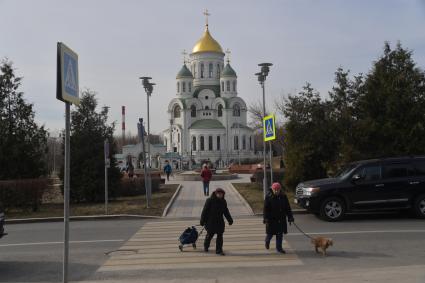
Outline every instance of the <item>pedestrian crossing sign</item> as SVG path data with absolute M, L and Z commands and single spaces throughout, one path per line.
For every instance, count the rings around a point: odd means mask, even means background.
M 64 44 L 59 41 L 57 49 L 57 99 L 75 104 L 79 104 L 79 91 L 78 68 L 78 55 Z
M 275 140 L 276 138 L 275 121 L 275 117 L 274 115 L 270 115 L 263 118 L 263 127 L 264 137 L 264 141 L 268 141 Z

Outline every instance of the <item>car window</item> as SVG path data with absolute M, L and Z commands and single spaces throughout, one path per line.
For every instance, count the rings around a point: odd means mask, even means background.
M 425 161 L 423 161 L 415 163 L 415 170 L 416 175 L 423 176 L 425 176 Z
M 343 179 L 347 177 L 353 170 L 357 165 L 355 164 L 349 164 L 345 166 L 335 175 L 335 178 Z
M 383 171 L 383 177 L 387 179 L 394 178 L 401 178 L 413 175 L 413 171 L 411 168 L 410 164 L 406 163 L 396 163 L 394 164 L 388 164 L 384 166 Z
M 363 181 L 372 181 L 381 179 L 381 166 L 379 165 L 374 165 L 370 166 L 366 166 L 361 169 L 361 173 L 360 175 Z

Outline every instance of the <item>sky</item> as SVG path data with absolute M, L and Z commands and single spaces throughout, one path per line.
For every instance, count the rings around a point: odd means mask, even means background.
M 141 0 L 75 0 L 71 1 L 53 0 L 0 0 L 0 58 L 7 58 L 13 62 L 17 75 L 23 77 L 22 90 L 27 101 L 34 104 L 36 120 L 55 135 L 64 127 L 64 104 L 56 99 L 56 42 L 61 41 L 78 53 L 80 89 L 90 89 L 97 92 L 99 107 L 110 106 L 110 122 L 117 121 L 116 134 L 121 135 L 121 106 L 125 104 L 127 111 L 127 132 L 136 133 L 138 117 L 146 117 L 146 95 L 138 78 L 149 75 L 156 84 L 151 99 L 151 133 L 159 133 L 168 127 L 167 104 L 176 94 L 175 77 L 182 65 L 182 50 L 190 51 L 203 33 L 205 21 L 203 12 L 206 8 L 210 11 L 209 24 L 210 32 L 223 48 L 231 51 L 231 64 L 238 76 L 238 94 L 249 104 L 259 101 L 261 97 L 261 89 L 254 74 L 259 71 L 258 62 L 273 62 L 266 84 L 266 98 L 268 107 L 272 108 L 274 101 L 283 95 L 298 92 L 307 81 L 325 97 L 332 87 L 336 68 L 350 69 L 353 74 L 369 72 L 373 61 L 382 54 L 385 40 L 394 47 L 399 40 L 403 47 L 413 50 L 413 57 L 420 68 L 425 69 L 425 0 L 299 0 L 295 1 L 259 0 L 168 0 L 145 1 Z

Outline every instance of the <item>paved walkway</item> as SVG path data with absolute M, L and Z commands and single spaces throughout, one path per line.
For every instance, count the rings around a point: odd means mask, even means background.
M 169 183 L 178 183 L 182 185 L 181 191 L 175 200 L 167 216 L 173 218 L 181 218 L 188 217 L 199 218 L 206 199 L 203 192 L 202 182 L 198 181 L 175 181 L 171 178 Z M 252 215 L 252 211 L 240 195 L 231 185 L 232 182 L 249 182 L 249 175 L 241 175 L 239 179 L 226 181 L 212 181 L 210 184 L 210 193 L 212 193 L 215 189 L 219 187 L 224 189 L 226 193 L 225 197 L 227 201 L 229 210 L 233 217 Z
M 226 231 L 224 235 L 224 249 L 226 256 L 216 256 L 215 251 L 215 238 L 212 240 L 210 253 L 203 252 L 203 241 L 206 233 L 204 231 L 197 242 L 199 248 L 195 249 L 190 246 L 185 247 L 183 252 L 179 252 L 177 240 L 184 228 L 194 224 L 189 220 L 180 220 L 151 222 L 146 223 L 133 237 L 118 250 L 110 254 L 109 258 L 97 272 L 111 272 L 137 270 L 143 270 L 150 271 L 155 270 L 186 269 L 194 268 L 211 269 L 247 267 L 274 267 L 302 265 L 302 263 L 286 241 L 283 246 L 288 253 L 284 255 L 276 253 L 273 242 L 270 250 L 264 249 L 264 226 L 260 218 L 256 217 L 236 219 L 234 225 L 226 227 Z

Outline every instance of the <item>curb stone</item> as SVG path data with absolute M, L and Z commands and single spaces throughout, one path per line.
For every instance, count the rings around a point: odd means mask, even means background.
M 162 217 L 166 217 L 166 216 L 168 213 L 172 205 L 179 194 L 181 190 L 182 186 L 183 187 L 180 183 L 179 185 L 172 197 L 165 208 L 163 212 Z

